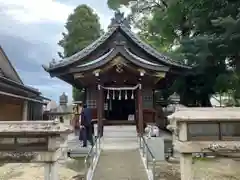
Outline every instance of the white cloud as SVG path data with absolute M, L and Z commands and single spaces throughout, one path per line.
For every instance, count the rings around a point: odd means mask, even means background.
M 10 53 L 13 54 L 11 59 L 18 63 L 19 68 L 24 70 L 24 72 L 21 71 L 20 74 L 25 83 L 39 89 L 45 96 L 57 100 L 59 96 L 62 92 L 66 92 L 71 100 L 72 95 L 72 90 L 71 86 L 60 80 L 50 78 L 47 73 L 42 71 L 40 64 L 51 60 L 51 57 L 56 57 L 56 53 L 60 48 L 57 44 L 58 40 L 61 39 L 61 32 L 64 31 L 64 25 L 68 17 L 73 11 L 76 6 L 80 4 L 86 4 L 93 8 L 100 18 L 100 22 L 103 28 L 106 30 L 112 16 L 113 12 L 108 9 L 106 1 L 98 0 L 82 0 L 73 4 L 69 4 L 67 0 L 61 0 L 61 2 L 54 0 L 0 0 L 0 20 L 1 24 L 0 29 L 0 33 L 2 36 L 11 37 L 17 41 L 9 41 L 9 45 L 11 42 L 15 48 L 10 50 Z M 29 42 L 31 46 L 25 43 L 16 43 L 19 39 L 23 39 L 27 42 Z M 21 55 L 17 56 L 13 55 L 21 49 Z M 19 62 L 29 62 L 23 69 L 22 63 Z
M 75 5 L 69 5 L 64 2 L 60 2 L 52 0 L 0 0 L 0 20 L 2 25 L 0 28 L 0 32 L 2 32 L 9 35 L 21 37 L 30 41 L 40 41 L 48 44 L 52 44 L 55 52 L 60 50 L 56 43 L 62 38 L 62 33 L 65 29 L 64 30 L 64 25 L 67 20 L 68 16 L 74 11 Z M 102 28 L 106 30 L 110 22 L 112 11 L 104 11 L 105 7 L 103 5 L 95 7 L 92 7 L 92 5 L 88 5 L 93 8 L 95 12 L 99 15 Z M 57 46 L 57 50 L 55 49 Z
M 1 6 L 7 7 L 4 10 L 6 14 L 10 15 L 14 19 L 23 23 L 30 23 L 42 21 L 52 21 L 65 22 L 69 14 L 73 11 L 74 7 L 74 6 L 67 5 L 62 3 L 51 0 L 1 0 L 0 1 Z
M 50 21 L 64 23 L 65 23 L 68 17 L 73 11 L 75 7 L 75 6 L 66 4 L 52 0 L 0 0 L 0 6 L 4 8 L 0 9 L 7 15 L 17 21 L 21 24 L 29 24 Z M 106 29 L 110 22 L 111 17 L 110 17 L 108 13 L 104 14 L 105 13 L 99 13 L 99 11 L 94 8 L 93 8 L 95 12 L 99 15 L 101 24 L 104 29 Z

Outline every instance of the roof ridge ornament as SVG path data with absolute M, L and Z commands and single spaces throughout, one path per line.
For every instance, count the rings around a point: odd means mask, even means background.
M 116 12 L 115 10 L 114 16 L 111 20 L 111 23 L 109 27 L 124 25 L 128 28 L 130 29 L 131 28 L 130 25 L 129 18 L 125 17 L 124 18 L 124 13 L 119 10 L 117 10 Z
M 49 62 L 49 65 L 50 67 L 55 65 L 57 63 L 55 59 L 56 58 L 52 58 L 51 62 Z

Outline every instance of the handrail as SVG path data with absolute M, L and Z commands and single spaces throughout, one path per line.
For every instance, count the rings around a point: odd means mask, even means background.
M 95 137 L 93 146 L 91 148 L 86 156 L 84 160 L 85 168 L 86 170 L 90 168 L 93 169 L 93 162 L 95 158 L 96 158 L 100 151 L 100 137 L 99 135 Z M 94 151 L 95 149 L 95 153 Z
M 149 147 L 144 137 L 143 136 L 139 136 L 139 144 L 140 148 L 142 151 L 143 156 L 146 158 L 146 164 L 147 170 L 150 170 L 149 166 L 149 162 L 153 161 L 152 162 L 152 176 L 153 174 L 152 180 L 156 180 L 156 159 Z M 148 155 L 150 155 L 151 159 L 150 161 Z

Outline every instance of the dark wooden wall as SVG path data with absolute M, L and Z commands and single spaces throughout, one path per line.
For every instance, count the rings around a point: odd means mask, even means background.
M 19 121 L 23 119 L 23 112 L 24 100 L 20 99 L 12 98 L 14 97 L 0 95 L 0 121 Z M 42 104 L 32 102 L 28 102 L 28 120 L 41 120 L 43 119 L 42 112 Z
M 10 97 L 4 96 L 0 96 L 1 100 L 0 101 L 0 121 L 17 121 L 22 120 L 23 114 L 22 115 L 23 109 L 23 100 L 15 99 Z

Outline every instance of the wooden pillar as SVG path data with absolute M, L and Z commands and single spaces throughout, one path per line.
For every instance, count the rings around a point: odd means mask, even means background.
M 144 131 L 144 127 L 143 116 L 143 105 L 142 90 L 142 85 L 140 84 L 138 91 L 138 128 L 140 137 L 142 134 L 143 136 Z
M 139 118 L 139 108 L 138 103 L 139 105 L 138 100 L 138 90 L 135 90 L 135 96 L 136 94 L 135 99 L 135 120 L 137 133 L 139 133 L 139 125 L 138 124 L 139 120 L 138 116 Z
M 87 104 L 87 88 L 84 88 L 84 99 L 83 103 L 86 104 Z
M 155 89 L 152 89 L 152 106 L 155 110 L 156 107 L 156 103 L 155 94 Z
M 98 119 L 97 117 L 98 121 L 98 134 L 101 138 L 103 135 L 103 90 L 99 82 L 97 89 L 98 94 L 97 105 L 97 113 Z
M 28 109 L 29 105 L 28 101 L 25 100 L 23 103 L 23 108 L 22 117 L 23 121 L 27 121 L 28 120 L 29 108 Z

